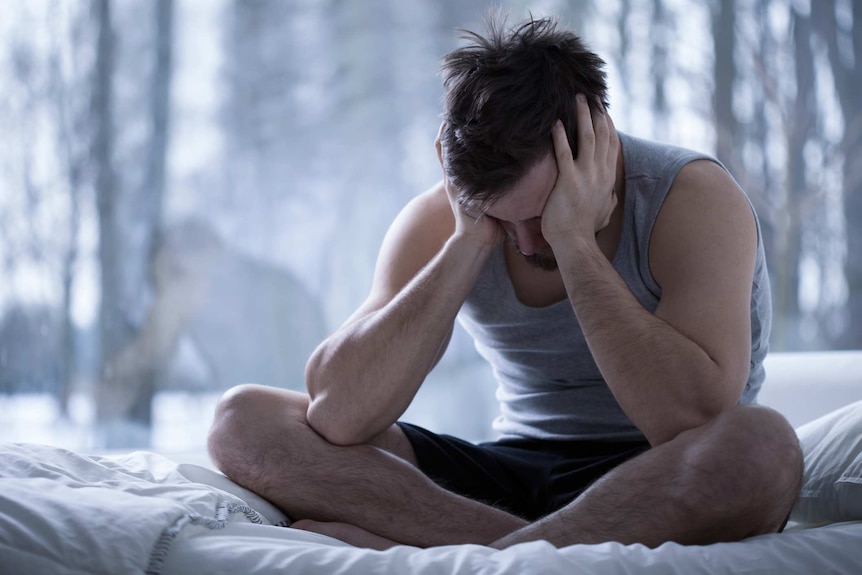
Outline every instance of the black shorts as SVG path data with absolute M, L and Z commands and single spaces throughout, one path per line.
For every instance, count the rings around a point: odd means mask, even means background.
M 504 510 L 528 520 L 535 520 L 563 507 L 575 499 L 594 481 L 625 461 L 648 450 L 648 441 L 611 442 L 607 441 L 546 441 L 527 439 L 506 439 L 488 443 L 475 444 L 447 435 L 439 435 L 417 426 L 399 422 L 400 427 L 410 442 L 417 457 L 419 468 L 438 485 L 450 491 Z

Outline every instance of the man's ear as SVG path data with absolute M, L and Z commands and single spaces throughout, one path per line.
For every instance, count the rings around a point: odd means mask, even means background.
M 446 122 L 444 120 L 439 127 L 437 136 L 435 140 L 435 146 L 441 167 L 443 167 L 442 148 L 442 136 L 446 126 Z

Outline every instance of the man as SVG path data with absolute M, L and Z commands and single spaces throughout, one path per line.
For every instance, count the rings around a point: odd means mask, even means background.
M 382 548 L 397 543 L 426 546 L 473 542 L 501 547 L 542 538 L 558 546 L 605 541 L 702 544 L 780 530 L 795 499 L 801 475 L 801 456 L 794 432 L 778 413 L 752 404 L 762 380 L 770 321 L 769 287 L 757 222 L 749 201 L 720 165 L 700 154 L 618 135 L 607 112 L 604 64 L 573 35 L 545 18 L 505 31 L 498 25 L 444 58 L 445 113 L 436 145 L 444 181 L 410 202 L 392 224 L 382 246 L 369 299 L 310 357 L 306 372 L 309 395 L 258 386 L 237 387 L 220 402 L 209 440 L 210 455 L 229 477 L 276 503 L 303 528 L 336 536 L 354 544 Z M 499 383 L 501 441 L 477 446 L 397 421 L 446 347 L 457 313 L 494 369 Z

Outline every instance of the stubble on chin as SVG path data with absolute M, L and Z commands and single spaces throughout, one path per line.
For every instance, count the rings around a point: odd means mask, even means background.
M 511 243 L 517 251 L 532 267 L 546 271 L 556 271 L 558 268 L 558 264 L 550 246 L 546 246 L 543 250 L 535 254 L 527 256 L 522 254 L 517 243 L 513 238 L 509 238 Z
M 558 268 L 558 264 L 552 253 L 548 252 L 549 253 L 542 253 L 529 256 L 524 256 L 530 265 L 544 271 L 556 271 Z

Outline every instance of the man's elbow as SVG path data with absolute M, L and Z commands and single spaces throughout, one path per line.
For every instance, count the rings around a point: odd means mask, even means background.
M 678 437 L 686 432 L 706 425 L 709 421 L 696 418 L 691 418 L 686 420 L 677 420 L 672 424 L 664 423 L 666 424 L 657 425 L 650 429 L 643 429 L 641 430 L 652 448 L 654 448 L 674 440 Z
M 306 416 L 309 426 L 319 435 L 330 444 L 341 446 L 346 446 L 366 443 L 373 435 L 363 431 L 356 421 L 335 412 L 344 410 L 331 409 L 327 403 L 320 398 L 311 399 Z
M 649 429 L 642 431 L 653 448 L 671 441 L 684 432 L 706 426 L 724 413 L 732 409 L 736 406 L 741 395 L 741 390 L 738 394 L 728 393 L 703 398 L 695 405 L 690 405 L 684 409 L 677 409 L 672 417 L 663 417 L 657 418 Z
M 674 421 L 666 421 L 658 422 L 649 429 L 641 429 L 647 440 L 653 448 L 673 440 L 685 432 L 705 426 L 711 421 L 720 415 L 721 411 L 714 413 L 710 413 L 702 411 L 692 411 L 688 413 L 672 419 Z
M 309 426 L 319 435 L 332 445 L 347 446 L 365 443 L 373 437 L 374 433 L 368 430 L 368 425 L 363 422 L 349 405 L 345 405 L 344 398 L 333 397 L 331 391 L 332 374 L 326 374 L 319 355 L 316 351 L 309 360 L 306 367 L 306 384 L 310 400 L 306 416 Z

